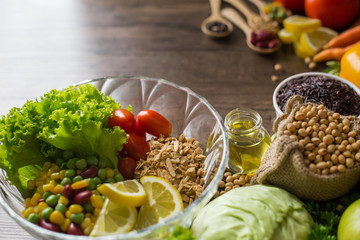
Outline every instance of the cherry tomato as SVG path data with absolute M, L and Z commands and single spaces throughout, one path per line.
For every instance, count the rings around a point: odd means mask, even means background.
M 161 134 L 165 136 L 170 136 L 172 128 L 172 126 L 170 122 L 164 117 L 160 114 L 155 111 L 151 110 L 144 110 L 140 112 L 139 112 L 137 116 L 137 118 L 141 126 L 145 131 L 146 132 L 157 137 Z
M 150 147 L 149 144 L 144 137 L 137 135 L 134 133 L 131 133 L 127 134 L 128 141 L 127 144 L 124 145 L 125 150 L 129 156 L 130 156 L 136 160 L 142 159 L 146 159 L 147 155 L 147 151 L 148 153 L 150 151 Z
M 122 129 L 127 133 L 133 132 L 132 131 L 136 122 L 136 120 L 133 114 L 129 111 L 125 109 L 118 109 L 113 111 L 113 116 L 108 118 L 108 123 L 110 127 L 118 126 Z
M 308 17 L 313 18 L 317 18 L 321 20 L 323 26 L 335 29 L 340 29 L 345 27 L 349 25 L 357 16 L 359 9 L 359 0 L 340 0 L 342 1 L 336 0 L 305 0 L 305 12 Z
M 125 180 L 129 179 L 133 179 L 134 177 L 134 173 L 136 166 L 136 162 L 133 158 L 129 157 L 122 157 L 118 162 L 118 169 L 120 173 L 121 173 Z
M 141 136 L 145 138 L 146 134 L 144 130 L 141 126 L 139 122 L 137 121 L 135 124 L 134 128 L 133 129 L 133 133 L 135 133 L 137 135 Z
M 298 12 L 303 10 L 304 8 L 304 0 L 276 0 L 274 1 L 279 3 L 287 9 L 292 10 L 290 11 Z

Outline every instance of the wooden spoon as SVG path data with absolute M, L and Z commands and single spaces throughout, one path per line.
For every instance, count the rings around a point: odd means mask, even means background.
M 263 19 L 267 21 L 271 20 L 269 16 L 264 12 L 265 3 L 261 0 L 251 0 L 250 2 L 254 4 L 258 9 L 259 12 Z
M 211 15 L 203 21 L 202 25 L 201 26 L 202 31 L 207 35 L 213 37 L 225 37 L 231 34 L 233 30 L 233 25 L 228 21 L 221 16 L 220 12 L 221 4 L 221 0 L 209 0 L 210 4 L 211 11 Z
M 261 54 L 269 54 L 274 52 L 278 50 L 280 46 L 280 45 L 279 41 L 278 44 L 273 48 L 260 48 L 256 46 L 251 43 L 251 35 L 253 31 L 247 24 L 243 18 L 241 17 L 237 11 L 231 8 L 225 8 L 221 10 L 222 17 L 223 16 L 233 23 L 239 28 L 243 31 L 246 37 L 246 41 L 249 48 Z

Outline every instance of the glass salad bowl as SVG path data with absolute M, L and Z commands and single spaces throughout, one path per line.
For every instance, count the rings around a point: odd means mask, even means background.
M 110 96 L 123 107 L 131 105 L 135 114 L 144 109 L 151 109 L 157 111 L 168 119 L 172 125 L 172 136 L 178 136 L 183 133 L 187 137 L 195 138 L 199 142 L 201 147 L 205 150 L 205 169 L 208 173 L 205 177 L 205 183 L 206 187 L 201 196 L 177 215 L 143 230 L 130 232 L 126 234 L 102 236 L 94 239 L 164 239 L 173 230 L 176 225 L 181 225 L 185 227 L 189 227 L 200 208 L 209 202 L 217 190 L 218 184 L 221 179 L 226 168 L 229 154 L 228 149 L 228 137 L 222 119 L 215 109 L 202 97 L 187 88 L 175 84 L 165 80 L 145 77 L 121 76 L 115 76 L 83 81 L 76 85 L 87 84 L 93 84 L 103 93 Z M 22 212 L 24 208 L 24 201 L 17 189 L 6 180 L 6 172 L 0 169 L 0 203 L 9 216 L 30 234 L 37 239 L 90 239 L 86 236 L 77 236 L 54 232 L 45 229 L 31 223 L 22 217 Z

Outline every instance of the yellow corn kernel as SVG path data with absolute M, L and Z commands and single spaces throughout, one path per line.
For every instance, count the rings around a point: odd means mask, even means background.
M 35 213 L 39 213 L 38 206 L 34 206 L 34 211 Z
M 40 212 L 49 206 L 47 204 L 46 202 L 40 202 L 37 207 L 38 207 L 38 211 Z
M 109 168 L 106 168 L 106 178 L 113 178 L 114 177 L 114 173 L 113 169 Z
M 61 170 L 59 173 L 60 179 L 62 180 L 65 176 L 65 174 L 66 170 Z
M 71 213 L 80 213 L 84 210 L 82 206 L 78 204 L 71 204 L 68 209 L 70 212 Z
M 63 232 L 66 232 L 71 223 L 71 220 L 68 218 L 66 218 L 62 224 L 61 223 L 60 227 Z
M 54 172 L 56 173 L 51 174 L 50 178 L 53 180 L 59 180 L 60 178 L 60 173 L 58 172 Z
M 94 227 L 95 223 L 91 223 L 88 227 L 83 230 L 84 235 L 90 235 L 90 234 Z
M 71 188 L 74 189 L 81 189 L 86 187 L 90 184 L 89 183 L 88 179 L 84 179 L 79 181 L 78 181 L 72 184 L 71 183 Z
M 94 208 L 93 213 L 94 216 L 98 217 L 100 215 L 101 209 L 102 208 Z
M 36 187 L 37 187 L 41 186 L 45 184 L 45 181 L 42 179 L 36 179 L 35 182 Z
M 30 207 L 26 209 L 22 212 L 23 214 L 23 216 L 26 220 L 28 217 L 31 213 L 35 213 L 34 208 L 32 207 Z
M 31 205 L 34 206 L 38 205 L 38 201 L 42 198 L 42 194 L 41 196 L 40 193 L 36 193 L 32 196 L 31 201 Z
M 58 201 L 58 203 L 64 204 L 66 207 L 69 203 L 68 197 L 67 199 L 65 196 L 61 196 Z
M 55 187 L 57 183 L 55 180 L 50 180 L 49 184 L 50 183 L 53 184 Z
M 48 191 L 53 192 L 54 188 L 54 185 L 50 183 L 43 185 L 43 189 L 46 193 Z
M 29 208 L 30 206 L 31 208 L 31 198 L 26 198 L 24 202 L 25 206 L 25 209 Z
M 70 217 L 72 213 L 68 210 L 65 212 L 65 217 L 69 219 L 70 219 Z
M 42 169 L 44 172 L 47 172 L 50 167 L 51 167 L 52 163 L 50 162 L 45 162 Z
M 58 194 L 63 192 L 64 188 L 65 187 L 60 184 L 57 184 L 54 188 L 52 193 L 54 194 Z
M 83 221 L 82 221 L 80 225 L 82 229 L 83 230 L 88 227 L 91 223 L 91 219 L 86 217 L 85 217 Z
M 103 205 L 103 200 L 101 196 L 99 195 L 92 194 L 92 196 L 90 198 L 90 202 L 94 208 L 99 208 L 101 209 Z
M 49 219 L 51 223 L 52 221 L 52 223 L 60 225 L 63 224 L 63 223 L 65 219 L 64 215 L 59 211 L 56 210 L 51 213 Z
M 36 184 L 35 186 L 35 180 L 29 180 L 27 183 L 27 188 L 31 191 L 35 188 Z
M 59 172 L 60 170 L 59 166 L 56 164 L 52 164 L 51 168 L 49 168 L 53 170 L 53 172 Z

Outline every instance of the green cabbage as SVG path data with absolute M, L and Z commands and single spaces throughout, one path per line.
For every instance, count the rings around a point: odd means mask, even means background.
M 260 185 L 236 188 L 217 198 L 201 209 L 194 221 L 191 229 L 196 240 L 241 240 L 307 240 L 310 232 L 311 225 L 313 221 L 311 217 L 304 207 L 303 203 L 294 196 L 282 189 L 270 186 Z
M 96 155 L 109 166 L 115 168 L 117 165 L 117 152 L 121 150 L 123 145 L 127 140 L 124 131 L 118 127 L 111 129 L 107 123 L 107 119 L 113 111 L 121 106 L 110 97 L 106 96 L 92 85 L 88 84 L 76 87 L 70 86 L 62 91 L 52 90 L 44 95 L 40 100 L 28 101 L 20 108 L 12 108 L 6 116 L 2 116 L 0 122 L 0 167 L 6 171 L 8 179 L 21 191 L 25 189 L 21 181 L 34 178 L 35 167 L 42 166 L 44 162 L 60 156 L 64 150 L 71 150 L 78 156 L 83 157 Z

